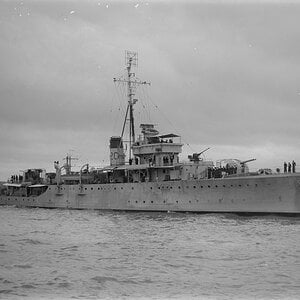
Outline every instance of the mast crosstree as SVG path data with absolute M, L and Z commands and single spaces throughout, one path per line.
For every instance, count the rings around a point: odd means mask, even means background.
M 123 138 L 124 133 L 126 124 L 129 123 L 129 160 L 131 160 L 131 147 L 135 140 L 135 132 L 134 121 L 133 106 L 138 100 L 134 98 L 137 86 L 142 85 L 150 85 L 150 82 L 142 81 L 138 79 L 132 71 L 132 67 L 138 67 L 138 53 L 131 51 L 125 51 L 125 61 L 127 72 L 127 79 L 121 78 L 118 79 L 114 78 L 113 81 L 127 84 L 127 94 L 128 102 L 124 121 L 122 129 L 121 138 Z

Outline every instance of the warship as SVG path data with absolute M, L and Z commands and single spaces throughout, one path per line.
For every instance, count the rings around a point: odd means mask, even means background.
M 126 76 L 119 79 L 114 78 L 114 82 L 126 84 L 128 103 L 120 136 L 114 136 L 109 139 L 110 165 L 100 168 L 93 168 L 85 164 L 76 172 L 71 169 L 72 156 L 67 155 L 64 164 L 60 165 L 59 161 L 54 161 L 54 172 L 47 172 L 43 169 L 31 169 L 25 170 L 19 175 L 13 175 L 7 182 L 0 184 L 0 205 L 11 205 L 24 207 L 111 210 L 134 211 L 194 212 L 211 213 L 273 213 L 300 214 L 300 173 L 296 173 L 295 169 L 284 172 L 261 169 L 256 172 L 250 172 L 247 163 L 255 159 L 244 161 L 237 159 L 223 159 L 216 162 L 204 159 L 203 153 L 209 149 L 189 155 L 187 162 L 182 162 L 179 158 L 183 145 L 180 136 L 174 133 L 160 134 L 155 125 L 147 123 L 140 124 L 140 134 L 136 138 L 134 119 L 134 106 L 137 101 L 134 96 L 137 86 L 150 83 L 138 79 L 133 71 L 133 67 L 137 66 L 137 52 L 125 51 Z

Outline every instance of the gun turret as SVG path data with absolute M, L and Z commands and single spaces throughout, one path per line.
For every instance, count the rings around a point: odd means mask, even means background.
M 199 158 L 201 154 L 202 154 L 211 148 L 209 147 L 205 149 L 199 153 L 193 153 L 192 155 L 188 155 L 188 159 L 191 161 L 195 162 L 199 162 L 200 160 L 200 158 Z

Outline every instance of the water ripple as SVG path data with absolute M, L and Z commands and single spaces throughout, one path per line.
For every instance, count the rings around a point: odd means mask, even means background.
M 127 299 L 138 298 L 165 299 L 176 298 L 241 299 L 264 299 L 268 298 L 279 299 L 295 299 L 300 295 L 299 276 L 300 251 L 299 247 L 300 217 L 262 216 L 243 216 L 231 214 L 138 213 L 31 209 L 20 209 L 9 207 L 1 207 L 0 247 L 2 274 L 0 270 L 0 297 L 4 298 L 99 299 Z

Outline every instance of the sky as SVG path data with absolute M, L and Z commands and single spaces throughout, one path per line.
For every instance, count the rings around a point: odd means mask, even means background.
M 138 52 L 138 67 L 133 70 L 138 78 L 152 83 L 138 87 L 136 94 L 138 101 L 134 108 L 136 131 L 143 122 L 154 122 L 161 134 L 178 133 L 185 144 L 181 158 L 187 161 L 187 155 L 211 147 L 205 154 L 206 159 L 238 158 L 242 160 L 257 158 L 248 166 L 253 170 L 265 167 L 271 168 L 282 167 L 284 161 L 295 161 L 300 167 L 300 127 L 299 123 L 300 97 L 300 1 L 91 1 L 72 0 L 10 1 L 1 0 L 0 8 L 0 180 L 5 180 L 11 175 L 28 168 L 45 168 L 49 172 L 54 172 L 53 161 L 63 159 L 68 152 L 79 159 L 73 162 L 77 168 L 86 163 L 96 166 L 103 166 L 109 163 L 109 137 L 121 135 L 124 112 L 127 103 L 124 85 L 113 82 L 113 78 L 121 78 L 126 74 L 125 59 L 125 50 Z

